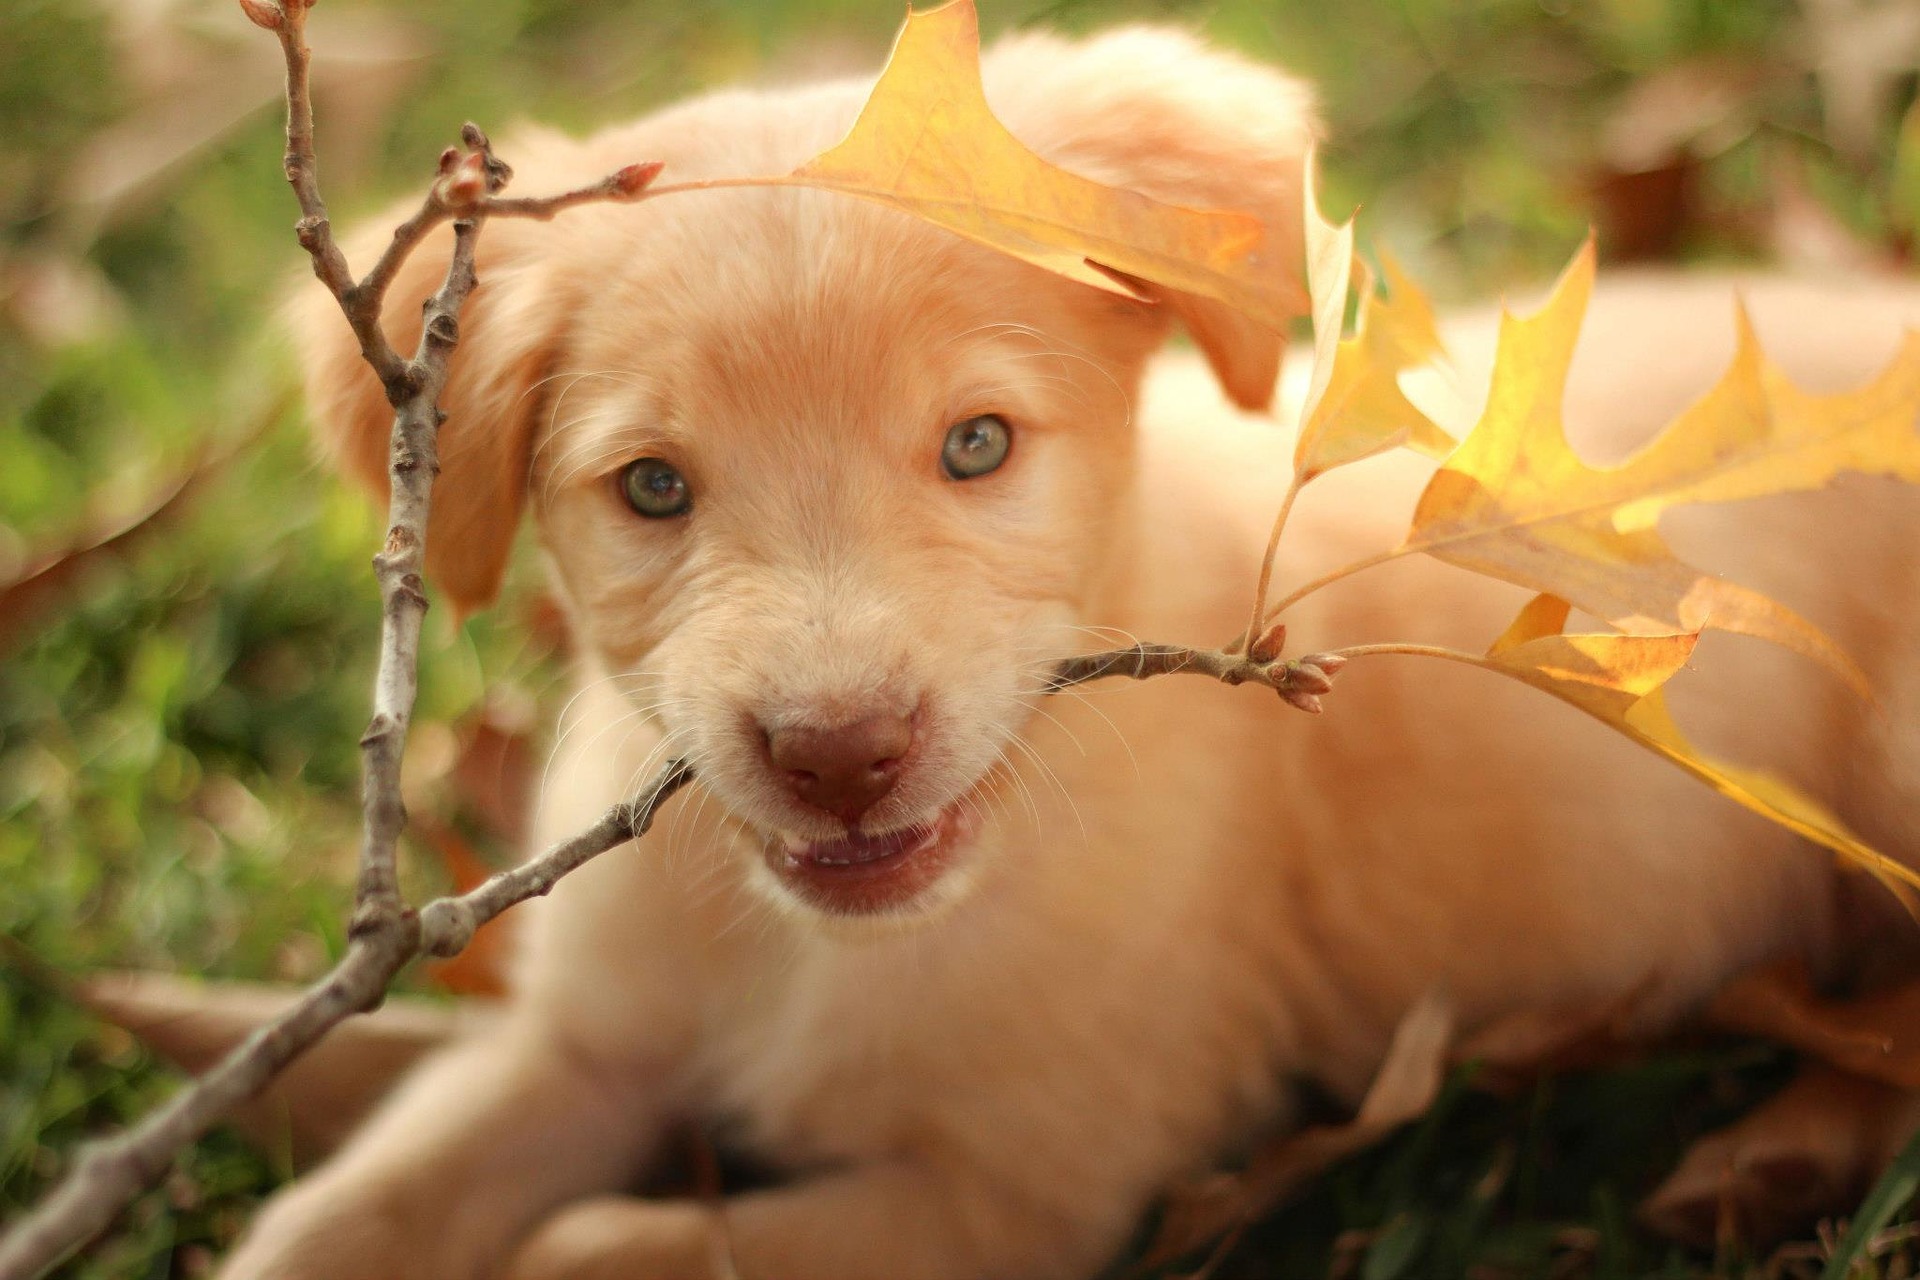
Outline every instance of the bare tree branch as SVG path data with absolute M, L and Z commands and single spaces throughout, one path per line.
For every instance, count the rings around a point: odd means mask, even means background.
M 378 1006 L 394 976 L 430 942 L 437 954 L 452 955 L 467 943 L 478 924 L 525 898 L 546 892 L 567 870 L 647 829 L 662 801 L 692 776 L 682 763 L 670 767 L 640 799 L 616 807 L 595 827 L 529 864 L 491 880 L 466 898 L 429 904 L 430 932 L 399 895 L 395 850 L 407 818 L 400 790 L 400 762 L 417 690 L 418 643 L 426 604 L 422 574 L 441 411 L 437 405 L 458 338 L 458 312 L 477 284 L 474 253 L 487 206 L 512 175 L 477 125 L 462 129 L 463 151 L 448 149 L 421 210 L 404 224 L 367 279 L 357 281 L 336 242 L 318 184 L 304 27 L 310 0 L 239 0 L 250 21 L 277 34 L 285 57 L 288 112 L 284 169 L 302 212 L 295 230 L 321 281 L 330 289 L 396 410 L 391 442 L 389 528 L 373 564 L 381 590 L 383 623 L 372 718 L 364 736 L 363 841 L 348 948 L 338 965 L 281 1018 L 262 1029 L 129 1132 L 86 1148 L 50 1196 L 0 1239 L 0 1280 L 37 1278 L 106 1228 L 125 1205 L 161 1178 L 177 1155 L 231 1108 L 262 1090 L 278 1072 L 346 1017 Z M 405 258 L 435 225 L 453 219 L 455 246 L 444 282 L 427 303 L 420 342 L 411 361 L 396 354 L 379 324 L 386 293 Z M 503 216 L 547 217 L 591 199 L 637 199 L 660 169 L 656 164 L 622 169 L 596 185 L 541 201 L 512 202 L 496 210 Z
M 648 830 L 661 803 L 695 778 L 692 765 L 684 759 L 673 759 L 660 771 L 637 799 L 614 805 L 595 825 L 547 850 L 540 857 L 489 878 L 465 895 L 439 899 L 423 908 L 420 915 L 422 950 L 442 958 L 459 953 L 471 940 L 477 929 L 510 907 L 535 896 L 545 896 L 560 879 L 595 856 Z
M 1055 666 L 1042 690 L 1051 693 L 1088 681 L 1118 676 L 1139 679 L 1175 674 L 1205 675 L 1229 685 L 1256 683 L 1276 690 L 1285 701 L 1303 711 L 1317 714 L 1323 709 L 1319 698 L 1332 690 L 1333 678 L 1347 664 L 1347 657 L 1338 653 L 1320 653 L 1280 662 L 1276 652 L 1264 657 L 1266 646 L 1276 651 L 1284 639 L 1284 629 L 1276 629 L 1255 646 L 1261 656 L 1238 655 L 1221 650 L 1146 643 L 1063 660 Z

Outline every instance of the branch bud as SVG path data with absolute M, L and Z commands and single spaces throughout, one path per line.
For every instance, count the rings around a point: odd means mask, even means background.
M 1313 666 L 1330 678 L 1337 675 L 1348 665 L 1349 659 L 1337 653 L 1329 653 L 1309 654 L 1300 660 L 1301 664 Z
M 444 204 L 457 210 L 469 208 L 488 194 L 489 185 L 482 152 L 472 151 L 458 157 L 450 167 L 443 168 L 441 177 L 436 184 L 438 198 Z
M 480 924 L 471 905 L 460 898 L 441 898 L 428 903 L 420 912 L 420 933 L 422 950 L 437 957 L 449 958 L 457 954 L 471 942 Z
M 1288 683 L 1290 687 L 1315 695 L 1323 695 L 1332 691 L 1333 683 L 1319 667 L 1304 661 L 1293 663 L 1289 670 Z
M 623 167 L 612 175 L 609 181 L 616 198 L 630 199 L 638 196 L 648 188 L 664 168 L 664 162 L 652 161 Z
M 494 194 L 506 186 L 513 176 L 512 168 L 492 153 L 490 139 L 478 125 L 470 121 L 462 125 L 461 136 L 463 144 L 472 152 L 479 156 L 485 180 L 485 194 Z
M 238 0 L 245 15 L 253 24 L 262 29 L 277 32 L 283 29 L 285 24 L 285 14 L 281 8 L 270 0 Z
M 1299 710 L 1312 714 L 1320 714 L 1323 709 L 1320 698 L 1316 695 L 1299 688 L 1286 687 L 1279 690 L 1282 699 Z
M 1284 650 L 1288 627 L 1283 623 L 1277 623 L 1250 645 L 1248 655 L 1252 661 L 1263 664 L 1270 663 L 1276 660 Z
M 1325 695 L 1333 690 L 1333 676 L 1345 667 L 1348 660 L 1340 655 L 1329 653 L 1307 655 L 1291 664 L 1288 669 L 1287 684 L 1291 687 L 1312 695 Z

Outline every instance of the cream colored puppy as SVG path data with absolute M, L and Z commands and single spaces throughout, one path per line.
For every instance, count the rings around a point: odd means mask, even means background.
M 1642 995 L 1649 1025 L 1675 1016 L 1744 965 L 1787 951 L 1836 964 L 1845 885 L 1824 856 L 1541 696 L 1477 672 L 1389 657 L 1355 665 L 1316 719 L 1265 693 L 1184 679 L 1041 696 L 1048 660 L 1127 637 L 1216 644 L 1239 629 L 1290 449 L 1275 424 L 1232 409 L 1268 400 L 1280 339 L 1191 298 L 1140 306 L 1051 276 L 890 212 L 820 193 L 727 191 L 490 227 L 453 377 L 431 545 L 442 591 L 467 607 L 491 596 L 523 509 L 532 516 L 579 644 L 583 673 L 539 810 L 540 843 L 575 831 L 674 753 L 692 757 L 701 778 L 642 845 L 603 855 L 529 910 L 511 1011 L 500 1029 L 425 1066 L 338 1158 L 276 1200 L 226 1270 L 229 1278 L 567 1276 L 886 1280 L 1086 1276 L 1115 1251 L 1155 1192 L 1286 1110 L 1291 1077 L 1358 1094 L 1409 1003 L 1437 988 L 1468 1027 L 1512 1011 Z M 1023 37 L 989 55 L 989 96 L 1012 130 L 1058 164 L 1180 204 L 1258 209 L 1292 237 L 1311 111 L 1298 84 L 1172 33 L 1132 29 L 1079 44 Z M 1847 502 L 1782 504 L 1755 524 L 1687 529 L 1690 551 L 1805 608 L 1855 650 L 1890 699 L 1886 725 L 1912 735 L 1920 673 L 1900 624 L 1916 606 L 1913 496 L 1858 486 Z M 1711 639 L 1698 663 L 1720 679 L 1681 712 L 1706 741 L 1791 767 L 1883 847 L 1914 856 L 1916 780 L 1836 684 L 1763 646 Z M 634 159 L 663 159 L 676 179 L 786 170 L 844 133 L 865 86 L 841 84 L 777 94 L 722 93 L 581 143 L 543 134 L 512 147 L 526 190 L 556 189 Z M 1644 280 L 1601 292 L 1574 410 L 1620 447 L 1709 385 L 1732 346 L 1729 285 Z M 1297 649 L 1393 638 L 1485 644 L 1523 596 L 1461 573 L 1403 563 L 1310 598 L 1291 620 Z M 1832 387 L 1865 376 L 1920 314 L 1914 290 L 1836 293 L 1778 285 L 1754 296 L 1761 332 L 1787 368 Z M 1419 466 L 1383 459 L 1326 481 L 1299 512 L 1281 571 L 1288 579 L 1387 545 L 1402 531 Z M 337 318 L 316 303 L 302 326 L 317 422 L 348 469 L 381 484 L 388 412 Z M 787 1178 L 713 1207 L 630 1196 L 671 1125 L 712 1124 Z M 402 328 L 436 269 L 422 252 L 391 301 Z M 1485 316 L 1460 329 L 1466 388 L 1492 334 Z M 1207 358 L 1152 355 L 1178 318 Z

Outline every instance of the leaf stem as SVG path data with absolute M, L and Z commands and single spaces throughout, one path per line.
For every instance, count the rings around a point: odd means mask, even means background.
M 1241 639 L 1226 646 L 1226 652 L 1237 652 L 1242 647 L 1252 645 L 1261 633 L 1266 611 L 1266 604 L 1279 544 L 1294 504 L 1305 483 L 1305 478 L 1297 468 L 1293 473 L 1273 524 L 1260 567 L 1248 627 Z
M 1263 627 L 1303 599 L 1336 582 L 1357 573 L 1397 559 L 1417 549 L 1404 543 L 1388 550 L 1363 558 L 1331 571 L 1297 588 L 1266 609 L 1255 614 L 1249 633 L 1236 638 L 1224 647 L 1228 653 L 1235 652 Z
M 1480 667 L 1489 665 L 1486 656 L 1446 647 L 1413 643 L 1390 642 L 1358 645 L 1332 650 L 1331 654 L 1348 659 L 1389 654 L 1434 657 Z

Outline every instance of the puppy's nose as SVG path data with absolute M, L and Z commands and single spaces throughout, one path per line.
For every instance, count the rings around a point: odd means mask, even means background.
M 876 715 L 831 728 L 787 728 L 768 732 L 768 746 L 773 763 L 784 772 L 791 790 L 802 802 L 836 815 L 852 826 L 893 787 L 901 761 L 912 745 L 913 729 L 910 719 L 902 715 Z

